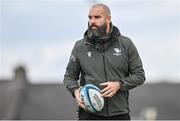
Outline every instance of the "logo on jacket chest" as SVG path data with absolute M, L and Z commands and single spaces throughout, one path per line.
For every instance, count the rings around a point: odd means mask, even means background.
M 87 54 L 89 58 L 91 57 L 92 53 L 91 51 L 88 51 Z
M 122 55 L 122 53 L 121 49 L 117 48 L 114 48 L 115 53 L 114 51 L 113 55 L 117 56 Z

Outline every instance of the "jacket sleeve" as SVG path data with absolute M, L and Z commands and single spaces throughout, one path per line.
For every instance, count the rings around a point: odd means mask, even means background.
M 77 54 L 78 54 L 78 50 L 77 43 L 76 43 L 71 53 L 68 65 L 67 64 L 66 71 L 64 76 L 64 80 L 63 81 L 66 88 L 72 95 L 74 98 L 74 90 L 78 88 L 79 88 L 79 86 L 77 80 L 79 79 L 80 69 L 80 65 L 79 60 Z
M 126 48 L 128 59 L 128 76 L 122 79 L 121 80 L 122 87 L 121 91 L 124 91 L 132 89 L 144 83 L 145 79 L 145 74 L 142 63 L 141 59 L 135 46 L 132 41 L 128 38 L 126 38 L 128 43 L 126 43 L 127 45 L 126 44 L 127 50 Z

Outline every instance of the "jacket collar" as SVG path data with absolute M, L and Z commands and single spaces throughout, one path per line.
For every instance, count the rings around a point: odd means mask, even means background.
M 86 44 L 91 45 L 102 44 L 106 43 L 110 41 L 114 41 L 120 36 L 121 36 L 119 29 L 115 26 L 114 27 L 112 23 L 110 23 L 110 28 L 111 26 L 110 32 L 101 37 L 99 40 L 92 40 L 88 38 L 87 33 L 88 30 L 85 31 L 84 35 L 85 41 L 86 39 Z

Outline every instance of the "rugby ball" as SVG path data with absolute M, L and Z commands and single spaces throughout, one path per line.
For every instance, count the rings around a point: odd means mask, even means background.
M 100 89 L 94 85 L 90 84 L 86 84 L 88 85 L 83 86 L 80 91 L 82 101 L 83 101 L 87 110 L 91 112 L 96 112 L 101 111 L 104 105 L 104 99 L 101 95 Z

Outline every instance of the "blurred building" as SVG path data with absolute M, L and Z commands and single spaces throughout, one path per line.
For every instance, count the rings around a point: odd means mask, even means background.
M 46 120 L 44 119 L 53 120 L 55 119 L 60 120 L 71 120 L 76 119 L 76 104 L 69 92 L 67 92 L 63 84 L 33 84 L 29 83 L 26 73 L 26 69 L 22 66 L 18 66 L 14 71 L 14 77 L 10 80 L 4 79 L 0 79 L 0 120 L 13 119 L 34 120 L 32 119 L 41 120 Z M 141 86 L 130 91 L 130 104 L 131 112 L 130 112 L 132 119 L 143 119 L 141 120 L 147 119 L 154 120 L 158 119 L 163 120 L 171 120 L 180 119 L 180 95 L 177 93 L 180 92 L 180 84 L 161 83 L 156 84 L 145 84 Z

